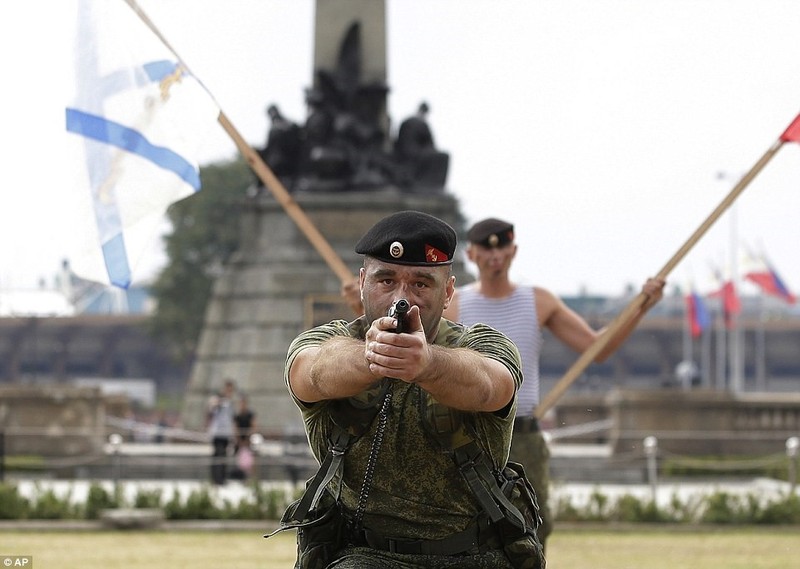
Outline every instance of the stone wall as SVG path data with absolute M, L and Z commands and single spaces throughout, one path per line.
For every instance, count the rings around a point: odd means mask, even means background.
M 4 432 L 5 455 L 28 455 L 50 457 L 84 457 L 102 454 L 105 440 L 105 400 L 98 388 L 80 388 L 50 385 L 46 386 L 0 386 L 0 431 Z
M 608 400 L 610 414 L 614 424 L 610 439 L 615 453 L 623 453 L 641 449 L 643 438 L 651 435 L 657 437 L 659 452 L 685 455 L 765 455 L 784 452 L 787 438 L 800 434 L 800 394 L 733 394 L 728 392 L 671 390 L 633 391 L 620 390 L 610 394 Z
M 612 425 L 611 430 L 587 435 L 560 442 L 598 442 L 610 444 L 615 455 L 643 452 L 643 440 L 650 435 L 657 438 L 659 451 L 663 454 L 706 456 L 741 455 L 760 456 L 785 452 L 786 439 L 800 435 L 800 393 L 748 393 L 734 394 L 730 392 L 705 390 L 657 389 L 644 390 L 616 389 L 605 395 L 574 394 L 565 396 L 554 409 L 553 427 L 578 425 L 608 418 Z

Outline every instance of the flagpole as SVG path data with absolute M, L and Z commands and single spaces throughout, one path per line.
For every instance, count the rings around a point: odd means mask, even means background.
M 644 305 L 648 298 L 644 292 L 640 292 L 581 356 L 575 362 L 542 400 L 534 411 L 536 418 L 542 418 L 564 394 L 569 387 L 594 360 L 597 356 Z M 655 278 L 665 280 L 667 276 L 725 211 L 770 161 L 786 140 L 785 134 L 775 141 L 750 170 L 739 181 L 729 193 L 695 231 L 658 273 Z M 791 125 L 790 129 L 799 124 L 800 114 Z
M 710 321 L 707 330 L 703 332 L 700 340 L 701 344 L 700 351 L 701 349 L 701 374 L 703 387 L 707 388 L 711 388 L 712 383 L 711 378 L 711 335 L 712 327 Z
M 355 277 L 341 258 L 315 226 L 262 159 L 244 139 L 221 109 L 217 120 L 231 138 L 259 179 L 276 199 L 343 284 L 351 282 Z M 178 59 L 183 67 L 189 70 L 187 66 L 152 21 L 142 9 L 135 0 L 124 0 L 147 26 Z
M 723 297 L 720 296 L 720 304 L 719 309 L 715 316 L 716 340 L 717 355 L 716 362 L 716 391 L 724 391 L 726 387 L 725 377 L 726 379 L 726 364 L 727 360 L 726 345 L 726 329 L 723 303 L 724 303 Z

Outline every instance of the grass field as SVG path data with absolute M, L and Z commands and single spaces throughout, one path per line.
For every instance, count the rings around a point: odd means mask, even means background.
M 50 531 L 39 533 L 28 531 L 2 531 L 0 535 L 0 556 L 32 556 L 34 569 L 291 569 L 294 559 L 294 535 L 287 533 L 265 540 L 259 531 L 198 531 L 72 532 Z M 548 568 L 555 569 L 672 569 L 678 567 L 697 569 L 793 569 L 800 567 L 800 536 L 796 528 L 719 528 L 655 528 L 596 529 L 559 529 L 548 544 Z

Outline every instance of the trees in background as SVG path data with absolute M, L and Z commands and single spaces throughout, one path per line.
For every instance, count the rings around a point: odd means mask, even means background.
M 240 239 L 240 217 L 247 190 L 253 183 L 253 174 L 245 162 L 239 159 L 231 161 L 215 163 L 201 168 L 202 191 L 172 205 L 167 213 L 174 229 L 165 238 L 165 246 L 168 262 L 151 287 L 151 293 L 157 305 L 149 324 L 149 330 L 156 338 L 165 342 L 177 361 L 188 361 L 194 354 L 204 321 L 206 307 L 211 293 L 214 280 L 221 272 L 223 267 L 238 247 Z

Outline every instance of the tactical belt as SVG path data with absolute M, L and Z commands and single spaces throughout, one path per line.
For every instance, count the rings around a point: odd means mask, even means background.
M 368 529 L 364 529 L 356 534 L 350 534 L 350 539 L 354 545 L 367 546 L 373 549 L 402 554 L 435 555 L 453 556 L 465 553 L 486 543 L 495 533 L 488 525 L 484 518 L 481 522 L 472 523 L 464 530 L 439 540 L 406 540 L 386 537 Z
M 514 433 L 532 433 L 539 432 L 539 425 L 537 419 L 534 417 L 518 417 L 514 419 L 513 430 Z

